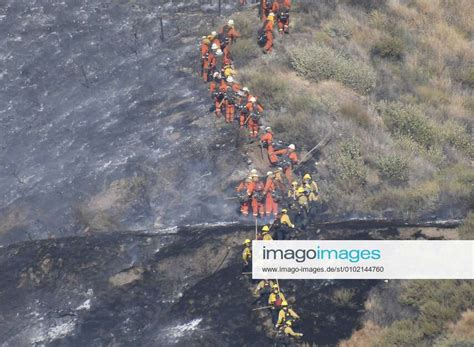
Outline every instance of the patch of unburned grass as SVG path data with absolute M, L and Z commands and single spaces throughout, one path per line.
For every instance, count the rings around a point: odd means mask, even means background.
M 327 46 L 320 44 L 311 44 L 306 46 L 294 47 L 289 52 L 292 67 L 302 76 L 311 81 L 318 82 L 324 80 L 334 80 L 340 82 L 362 94 L 367 94 L 372 92 L 375 87 L 375 72 L 370 66 L 360 61 L 355 60 Z

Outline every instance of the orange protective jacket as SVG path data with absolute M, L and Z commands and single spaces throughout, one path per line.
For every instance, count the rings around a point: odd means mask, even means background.
M 208 57 L 204 62 L 204 67 L 208 68 L 212 68 L 211 69 L 216 67 L 216 63 L 217 64 L 215 55 L 211 52 L 209 52 Z
M 278 150 L 274 152 L 274 154 L 279 155 L 288 155 L 289 158 L 293 164 L 297 164 L 298 162 L 298 157 L 296 152 L 295 151 L 289 152 L 289 149 L 287 148 L 283 148 L 285 149 Z
M 209 43 L 203 42 L 201 42 L 200 50 L 201 56 L 204 60 L 205 54 L 209 52 L 210 48 L 208 44 Z
M 268 177 L 266 181 L 264 189 L 265 193 L 270 193 L 274 191 L 275 191 L 275 185 L 272 178 Z
M 251 196 L 253 193 L 255 189 L 255 182 L 245 182 L 245 181 L 240 183 L 236 190 L 238 192 L 245 190 L 247 191 L 248 196 Z
M 224 79 L 220 79 L 222 80 L 220 81 L 218 89 L 219 89 L 219 92 L 224 93 L 227 91 L 227 84 L 225 80 Z
M 237 83 L 232 83 L 231 86 L 232 90 L 236 93 L 240 90 L 241 90 L 241 85 Z
M 272 33 L 274 26 L 274 22 L 271 20 L 267 20 L 264 26 L 264 31 L 267 32 L 271 31 Z
M 252 111 L 256 109 L 256 111 L 260 113 L 263 112 L 263 108 L 258 104 L 257 103 L 253 104 L 252 102 L 248 102 L 246 105 L 247 110 L 251 112 Z
M 235 40 L 235 39 L 240 37 L 241 35 L 236 29 L 225 24 L 221 30 L 221 33 L 225 34 L 231 41 Z
M 291 0 L 278 0 L 273 3 L 273 5 L 272 10 L 275 14 L 278 9 L 279 11 L 280 6 L 283 6 L 288 8 L 289 10 L 291 7 Z
M 273 133 L 269 132 L 268 132 L 261 136 L 260 140 L 265 143 L 269 146 L 271 146 L 273 141 Z

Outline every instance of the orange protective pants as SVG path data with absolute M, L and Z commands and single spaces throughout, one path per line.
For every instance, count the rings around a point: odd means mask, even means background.
M 273 43 L 273 32 L 271 31 L 266 31 L 266 35 L 267 41 L 264 47 L 264 50 L 269 53 L 272 51 Z
M 269 217 L 273 212 L 273 214 L 276 218 L 278 214 L 278 203 L 275 202 L 272 197 L 271 193 L 270 192 L 266 194 L 265 205 L 265 209 L 267 217 Z

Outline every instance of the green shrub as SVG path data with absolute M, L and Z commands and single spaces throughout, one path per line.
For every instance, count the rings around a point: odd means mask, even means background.
M 394 60 L 402 60 L 405 48 L 403 41 L 396 37 L 390 36 L 385 36 L 378 41 L 372 48 L 371 52 L 373 56 L 378 56 L 382 58 Z
M 347 189 L 351 189 L 356 185 L 362 185 L 366 183 L 367 171 L 367 167 L 366 167 L 361 154 L 360 145 L 355 139 L 345 141 L 341 144 L 338 152 L 334 154 L 332 159 L 335 164 L 334 170 L 335 176 Z
M 262 103 L 271 105 L 272 110 L 287 104 L 288 96 L 290 93 L 289 84 L 285 78 L 280 75 L 271 74 L 265 69 L 252 69 L 243 76 L 242 77 L 244 84 L 248 86 L 252 95 L 257 95 Z
M 256 35 L 255 22 L 253 17 L 253 13 L 250 11 L 244 11 L 233 16 L 233 18 L 235 22 L 236 29 L 240 32 L 242 38 L 256 38 Z
M 289 51 L 290 61 L 293 68 L 304 77 L 312 81 L 333 80 L 340 82 L 360 93 L 365 94 L 372 92 L 375 87 L 376 77 L 375 73 L 371 67 L 362 62 L 356 61 L 337 52 L 331 48 L 324 45 L 314 44 L 305 46 L 295 47 Z
M 306 93 L 292 93 L 288 96 L 288 100 L 286 106 L 290 113 L 294 114 L 302 112 L 306 113 L 323 112 L 325 111 L 325 106 L 317 99 L 313 96 Z
M 419 108 L 414 105 L 408 105 L 398 102 L 393 102 L 382 107 L 382 114 L 384 122 L 392 134 L 398 137 L 406 137 L 420 144 L 426 148 L 432 147 L 436 142 L 435 129 L 429 120 L 423 114 Z
M 328 22 L 323 25 L 323 30 L 331 37 L 342 37 L 348 39 L 352 38 L 352 31 L 347 22 L 340 20 L 333 20 Z
M 375 210 L 384 210 L 391 209 L 400 213 L 403 218 L 412 218 L 418 215 L 422 206 L 422 212 L 435 211 L 439 203 L 439 198 L 440 190 L 439 183 L 435 180 L 430 180 L 417 185 L 418 186 L 403 188 L 391 188 L 380 191 L 368 200 L 369 207 Z
M 381 343 L 378 343 L 374 346 L 381 347 L 404 346 L 420 346 L 420 342 L 423 336 L 415 324 L 416 323 L 412 320 L 407 319 L 394 322 L 390 327 L 385 330 L 383 334 Z
M 462 312 L 471 307 L 474 303 L 474 282 L 470 281 L 456 280 L 411 280 L 402 283 L 401 292 L 399 299 L 400 304 L 413 306 L 416 314 L 413 318 L 395 321 L 392 325 L 385 329 L 380 340 L 376 345 L 381 347 L 396 346 L 431 346 L 436 338 L 444 335 L 447 329 L 447 325 L 452 322 L 458 320 Z M 439 340 L 446 342 L 446 339 Z
M 349 307 L 353 306 L 352 300 L 356 292 L 352 289 L 342 288 L 334 290 L 331 300 L 338 306 L 345 307 Z
M 384 8 L 382 7 L 386 6 L 387 0 L 344 0 L 344 2 L 345 2 L 352 6 L 359 6 L 364 8 L 368 10 L 373 9 Z
M 474 66 L 468 67 L 465 71 L 461 73 L 461 81 L 468 86 L 473 87 L 474 87 Z
M 348 102 L 343 104 L 340 108 L 340 113 L 345 117 L 353 121 L 357 124 L 365 128 L 366 128 L 370 125 L 371 121 L 370 117 L 367 111 L 367 108 L 363 106 L 360 102 Z
M 433 346 L 436 347 L 472 347 L 473 343 L 472 342 L 472 338 L 466 337 L 462 337 L 450 335 L 448 336 L 444 336 L 441 338 L 436 340 L 436 341 Z
M 470 157 L 474 157 L 474 144 L 472 140 L 472 136 L 467 133 L 466 129 L 455 121 L 450 120 L 444 123 L 440 129 L 441 134 L 445 141 L 457 149 L 463 152 Z
M 376 160 L 376 165 L 379 171 L 382 178 L 392 183 L 400 183 L 408 181 L 408 160 L 398 155 L 390 155 L 388 156 L 379 156 Z
M 456 280 L 439 280 L 435 281 L 425 280 L 406 281 L 402 287 L 402 292 L 399 299 L 401 303 L 412 306 L 418 310 L 420 314 L 417 318 L 417 322 L 421 333 L 426 336 L 430 337 L 434 337 L 444 332 L 446 326 L 450 321 L 457 320 L 462 312 L 471 307 L 474 303 L 474 282 L 470 281 Z
M 464 221 L 462 226 L 459 229 L 459 235 L 461 239 L 468 240 L 474 240 L 474 212 L 470 212 Z
M 269 118 L 269 123 L 275 133 L 275 136 L 286 143 L 295 143 L 310 149 L 310 146 L 314 146 L 321 137 L 321 130 L 315 117 L 307 113 L 297 113 L 289 116 L 288 114 L 280 115 Z M 298 151 L 301 150 L 297 148 Z
M 243 66 L 249 62 L 249 61 L 258 57 L 260 53 L 259 47 L 254 39 L 246 38 L 240 38 L 232 47 L 232 57 L 238 66 Z

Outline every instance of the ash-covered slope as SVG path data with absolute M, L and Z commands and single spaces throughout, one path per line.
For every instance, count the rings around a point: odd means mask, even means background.
M 255 284 L 241 274 L 241 240 L 254 234 L 252 228 L 231 227 L 184 228 L 175 234 L 161 235 L 146 235 L 112 234 L 23 242 L 0 249 L 0 346 L 237 346 L 270 346 L 279 340 L 272 340 L 274 333 L 268 310 L 251 311 L 260 306 L 250 294 Z M 296 299 L 295 308 L 302 318 L 298 329 L 305 334 L 304 342 L 333 345 L 342 339 L 349 337 L 353 329 L 358 326 L 367 292 L 378 281 L 279 281 L 289 301 Z M 333 300 L 335 292 L 348 287 L 352 296 L 350 306 L 342 306 Z M 338 231 L 340 236 L 347 235 L 347 230 Z
M 189 222 L 231 219 L 234 215 L 234 205 L 226 206 L 220 193 L 225 180 L 240 163 L 239 156 L 232 145 L 234 137 L 231 129 L 216 129 L 208 112 L 209 100 L 196 75 L 197 42 L 200 29 L 208 19 L 198 6 L 162 6 L 156 1 L 126 2 L 105 1 L 67 2 L 19 1 L 7 0 L 0 10 L 1 52 L 0 101 L 0 243 L 7 244 L 27 239 L 72 235 L 88 227 L 92 230 L 144 229 Z M 160 41 L 160 17 L 164 19 L 165 42 Z

